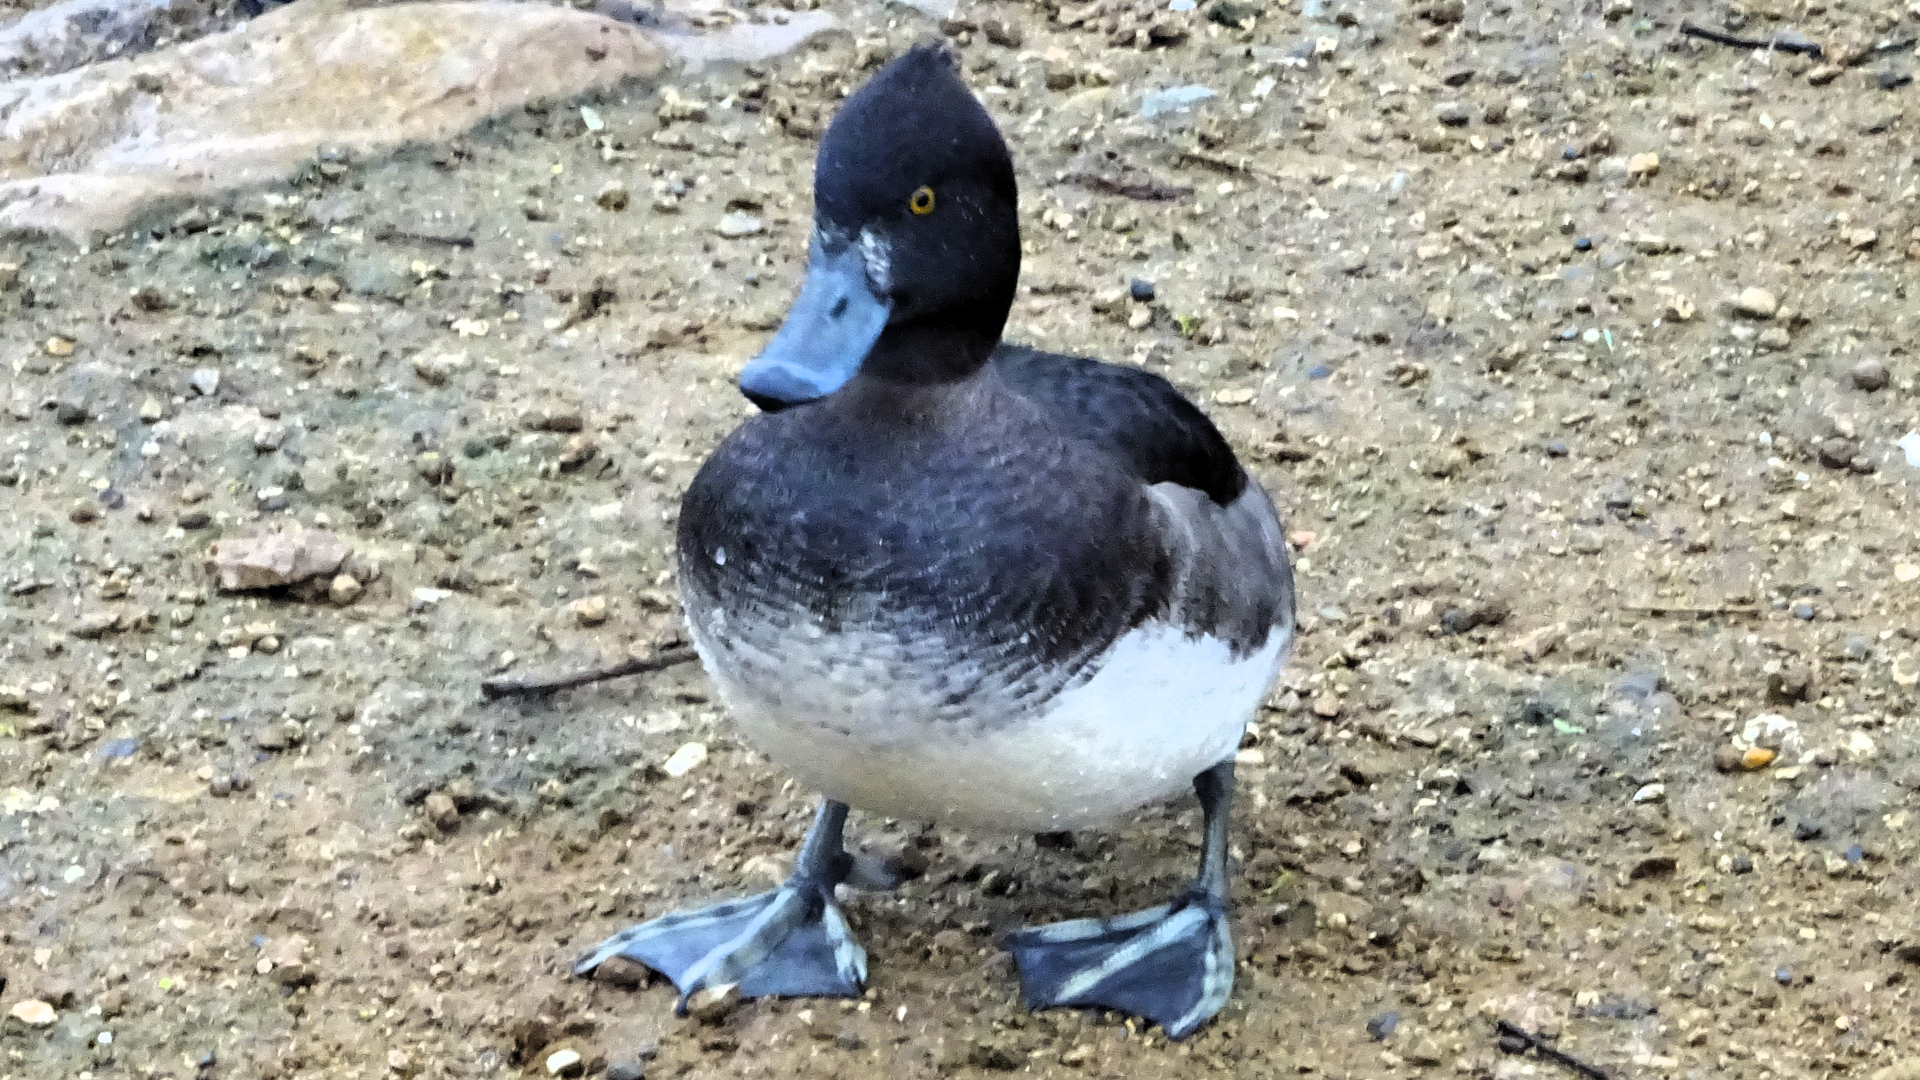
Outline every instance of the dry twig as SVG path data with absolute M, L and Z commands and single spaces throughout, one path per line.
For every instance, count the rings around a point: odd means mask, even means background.
M 657 671 L 697 660 L 697 653 L 689 646 L 680 646 L 664 650 L 651 657 L 642 658 L 634 657 L 610 666 L 549 678 L 507 678 L 487 680 L 481 684 L 481 694 L 484 700 L 491 701 L 507 696 L 545 694 L 609 679 Z

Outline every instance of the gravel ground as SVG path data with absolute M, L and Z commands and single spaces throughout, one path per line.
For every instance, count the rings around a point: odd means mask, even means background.
M 87 252 L 28 239 L 0 242 L 0 1008 L 0 1077 L 463 1077 L 505 1073 L 880 1078 L 1015 1072 L 1057 1076 L 1573 1076 L 1494 1035 L 1502 1018 L 1619 1077 L 1916 1077 L 1919 586 L 1915 466 L 1897 445 L 1916 416 L 1916 56 L 1920 13 L 1856 0 L 1703 8 L 1668 2 L 1206 0 L 1194 11 L 1100 0 L 1081 6 L 973 4 L 942 24 L 906 7 L 848 12 L 853 29 L 755 69 L 715 65 L 665 88 L 557 104 L 385 160 L 321 159 L 292 185 L 169 213 Z M 642 656 L 679 639 L 669 551 L 678 496 L 704 454 L 749 411 L 730 379 L 778 320 L 803 266 L 814 139 L 840 96 L 892 53 L 939 33 L 952 38 L 1020 161 L 1029 258 L 1010 338 L 1150 367 L 1202 401 L 1290 516 L 1304 615 L 1295 662 L 1246 739 L 1235 839 L 1239 987 L 1226 1013 L 1184 1045 L 1102 1013 L 1025 1014 L 997 934 L 1019 924 L 1148 906 L 1192 872 L 1198 812 L 1151 808 L 1119 832 L 1035 840 L 967 836 L 855 815 L 859 843 L 925 866 L 915 882 L 850 904 L 874 977 L 862 1002 L 764 1002 L 676 1021 L 668 989 L 572 980 L 570 959 L 620 925 L 777 878 L 806 827 L 811 799 L 733 737 L 694 667 L 518 703 L 482 703 L 481 679 Z M 1827 44 L 1824 56 L 1752 51 L 1682 36 L 1683 13 L 1725 34 Z M 1162 89 L 1213 90 L 1181 112 Z M 283 562 L 246 567 L 265 537 Z

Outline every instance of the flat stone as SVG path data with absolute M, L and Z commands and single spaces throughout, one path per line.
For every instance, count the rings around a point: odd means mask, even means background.
M 0 224 L 56 233 L 77 241 L 123 228 L 159 200 L 200 197 L 239 185 L 263 185 L 312 165 L 316 146 L 348 145 L 370 156 L 403 144 L 440 145 L 486 119 L 538 100 L 565 100 L 635 79 L 647 81 L 664 70 L 669 57 L 644 29 L 564 5 L 531 5 L 495 0 L 432 4 L 285 4 L 218 34 L 181 34 L 170 15 L 159 16 L 153 35 L 189 38 L 131 59 L 114 59 L 11 85 L 34 106 L 34 120 L 10 146 L 10 160 L 26 164 L 0 181 Z M 154 10 L 158 4 L 118 4 L 116 8 Z
M 15 1003 L 8 1013 L 15 1019 L 30 1026 L 41 1027 L 51 1025 L 57 1019 L 57 1013 L 53 1006 L 47 1002 L 38 999 L 28 998 Z
M 1770 291 L 1759 287 L 1749 287 L 1742 290 L 1735 299 L 1733 307 L 1736 314 L 1757 319 L 1770 319 L 1775 315 L 1779 308 L 1778 300 Z
M 723 216 L 716 228 L 719 235 L 729 238 L 742 238 L 759 234 L 764 231 L 764 224 L 761 218 L 742 211 L 734 211 Z
M 351 548 L 331 532 L 294 525 L 282 532 L 220 541 L 211 548 L 210 566 L 222 591 L 244 591 L 274 588 L 299 583 L 321 575 L 331 575 L 338 571 L 351 553 Z

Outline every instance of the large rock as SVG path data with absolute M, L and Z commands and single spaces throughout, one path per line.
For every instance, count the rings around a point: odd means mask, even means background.
M 198 36 L 219 22 L 219 6 L 209 0 L 62 0 L 28 12 L 0 29 L 0 78 L 50 75 L 99 60 L 141 53 L 164 40 Z
M 665 69 L 666 53 L 634 25 L 573 8 L 492 0 L 397 4 L 354 10 L 342 0 L 302 0 L 227 32 L 126 59 L 107 60 L 55 75 L 0 83 L 0 228 L 62 234 L 79 242 L 123 228 L 158 200 L 185 198 L 269 182 L 292 174 L 325 146 L 365 154 L 407 143 L 443 141 L 490 117 L 537 100 L 575 95 L 634 79 L 655 80 Z
M 322 575 L 333 576 L 351 554 L 351 548 L 337 536 L 324 530 L 307 529 L 294 525 L 283 531 L 254 537 L 225 539 L 212 546 L 208 563 L 223 591 L 244 591 L 276 588 L 300 583 Z

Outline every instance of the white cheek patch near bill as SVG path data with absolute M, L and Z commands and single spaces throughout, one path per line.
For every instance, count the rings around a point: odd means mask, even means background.
M 883 296 L 890 292 L 890 249 L 887 241 L 870 229 L 862 229 L 859 238 L 859 244 L 871 285 L 875 292 Z

